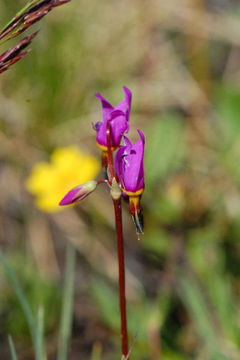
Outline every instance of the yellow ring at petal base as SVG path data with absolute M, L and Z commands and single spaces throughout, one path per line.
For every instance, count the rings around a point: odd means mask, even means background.
M 121 190 L 127 195 L 131 197 L 131 196 L 134 197 L 139 196 L 143 193 L 144 189 L 144 188 L 141 189 L 135 192 L 131 192 L 127 191 L 124 189 Z
M 97 145 L 102 151 L 107 152 L 108 151 L 108 147 L 103 145 L 100 145 L 97 141 Z M 117 146 L 113 147 L 110 148 L 111 151 L 114 151 L 119 147 Z

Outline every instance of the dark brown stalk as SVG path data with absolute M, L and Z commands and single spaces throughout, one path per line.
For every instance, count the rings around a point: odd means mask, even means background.
M 125 284 L 125 268 L 124 249 L 124 245 L 122 225 L 122 215 L 121 200 L 121 196 L 118 200 L 113 200 L 115 215 L 115 222 L 117 238 L 118 258 L 119 280 L 119 305 L 120 309 L 121 327 L 121 335 L 122 357 L 127 358 L 129 353 L 128 344 L 128 340 L 127 317 L 126 305 Z

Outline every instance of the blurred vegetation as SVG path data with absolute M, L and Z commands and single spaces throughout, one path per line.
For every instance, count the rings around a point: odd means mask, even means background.
M 48 359 L 56 359 L 58 330 L 60 319 L 64 261 L 66 244 L 71 242 L 77 250 L 73 327 L 69 359 L 119 359 L 119 316 L 118 312 L 116 251 L 111 203 L 104 189 L 100 189 L 76 208 L 49 215 L 44 214 L 35 208 L 32 197 L 25 190 L 25 183 L 32 167 L 36 162 L 48 160 L 50 154 L 58 146 L 77 145 L 82 149 L 99 157 L 91 124 L 101 118 L 100 105 L 93 95 L 98 92 L 115 104 L 122 99 L 122 85 L 128 86 L 133 92 L 133 103 L 130 138 L 137 139 L 136 129 L 141 128 L 146 135 L 146 187 L 143 199 L 145 219 L 145 233 L 141 241 L 137 241 L 134 228 L 126 208 L 124 217 L 127 264 L 127 289 L 129 322 L 132 348 L 131 359 L 172 360 L 238 360 L 240 355 L 240 241 L 240 172 L 239 168 L 240 146 L 240 80 L 239 61 L 240 5 L 238 1 L 221 0 L 171 0 L 165 1 L 145 0 L 118 1 L 76 0 L 57 9 L 34 28 L 42 30 L 31 46 L 32 50 L 27 57 L 1 76 L 0 89 L 0 245 L 18 278 L 34 314 L 43 306 L 45 315 L 45 336 Z M 20 360 L 34 359 L 27 323 L 15 294 L 1 269 L 0 292 L 0 334 L 1 360 L 10 359 L 7 337 L 11 334 Z M 25 2 L 18 0 L 2 0 L 0 6 L 0 21 L 3 26 Z

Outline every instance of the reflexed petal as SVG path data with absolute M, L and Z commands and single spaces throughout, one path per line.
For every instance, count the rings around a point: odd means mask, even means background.
M 107 121 L 109 118 L 111 113 L 114 109 L 114 108 L 102 95 L 98 94 L 94 95 L 101 100 L 102 105 L 102 109 L 103 121 Z
M 124 170 L 124 184 L 127 191 L 133 192 L 138 190 L 143 187 L 143 174 L 143 163 L 144 147 L 144 143 L 141 138 L 141 141 L 140 139 L 136 143 L 132 145 L 132 147 L 127 149 L 128 153 L 125 157 L 124 160 L 125 165 Z
M 144 150 L 145 139 L 143 133 L 140 131 L 138 131 L 140 138 L 135 144 L 132 144 L 128 138 L 124 136 L 124 142 L 125 146 L 121 146 L 116 155 L 115 159 L 115 163 L 116 173 L 120 182 L 122 189 L 128 192 L 134 193 L 144 188 L 144 168 L 143 164 Z
M 122 111 L 126 114 L 126 120 L 129 121 L 129 116 L 131 108 L 132 93 L 131 92 L 127 87 L 123 87 L 124 93 L 125 93 L 125 97 L 123 101 L 118 104 L 115 108 L 116 109 L 118 109 Z
M 131 148 L 132 144 L 131 142 L 125 135 L 124 137 L 124 146 L 126 147 L 130 146 Z
M 129 131 L 128 119 L 129 121 L 129 116 L 131 105 L 131 96 L 132 96 L 131 92 L 128 88 L 124 87 L 123 89 L 125 94 L 125 97 L 117 106 L 113 107 L 100 93 L 95 96 L 101 100 L 102 108 L 102 112 L 103 120 L 100 127 L 99 122 L 94 125 L 94 129 L 96 130 L 97 134 L 96 138 L 97 142 L 100 146 L 107 147 L 107 137 L 106 133 L 107 133 L 108 124 L 110 121 L 111 131 L 111 146 L 115 148 L 120 145 L 121 139 L 125 132 Z
M 113 115 L 112 113 L 112 119 L 110 123 L 111 127 L 111 132 L 112 136 L 113 146 L 118 146 L 120 143 L 121 139 L 125 132 L 128 132 L 129 128 L 129 125 L 127 121 L 126 120 L 126 116 L 122 113 L 118 111 L 115 111 Z
M 122 137 L 124 133 L 128 131 L 129 127 L 128 123 L 125 116 L 121 111 L 117 110 L 116 110 L 111 113 L 109 121 L 105 121 L 101 123 L 96 123 L 94 127 L 97 132 L 97 136 L 96 138 L 98 143 L 103 146 L 107 146 L 107 137 L 106 135 L 107 131 L 108 123 L 110 123 L 111 133 L 111 146 L 115 147 L 119 146 Z
M 123 147 L 122 145 L 117 152 L 115 156 L 115 159 L 114 164 L 117 177 L 120 182 L 121 186 L 123 185 L 123 163 L 122 159 L 125 149 L 124 145 Z

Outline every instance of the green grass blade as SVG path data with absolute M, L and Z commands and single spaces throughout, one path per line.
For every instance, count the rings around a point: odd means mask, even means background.
M 76 251 L 72 244 L 68 243 L 67 248 L 66 261 L 65 274 L 62 305 L 61 317 L 59 334 L 58 351 L 57 360 L 67 360 L 68 351 L 71 332 L 73 313 L 74 284 L 75 274 L 76 255 Z
M 211 359 L 227 360 L 221 349 L 221 343 L 218 337 L 212 320 L 209 311 L 208 307 L 200 288 L 198 287 L 196 282 L 194 282 L 192 278 L 185 273 L 184 273 L 179 277 L 178 281 L 181 297 L 187 307 L 192 318 L 196 329 L 199 335 L 206 347 L 208 351 L 209 355 Z
M 102 346 L 100 342 L 96 342 L 93 347 L 91 356 L 91 360 L 101 360 L 102 348 Z
M 39 307 L 37 317 L 37 324 L 36 343 L 36 360 L 45 360 L 46 358 L 44 347 L 44 311 L 43 307 Z
M 24 313 L 31 335 L 34 345 L 35 343 L 36 333 L 36 329 L 34 317 L 32 311 L 24 293 L 24 292 L 12 268 L 1 251 L 0 252 L 0 261 L 2 264 L 6 275 L 18 299 Z
M 18 360 L 17 354 L 15 348 L 13 341 L 11 336 L 9 334 L 8 338 L 9 348 L 10 348 L 11 360 Z

